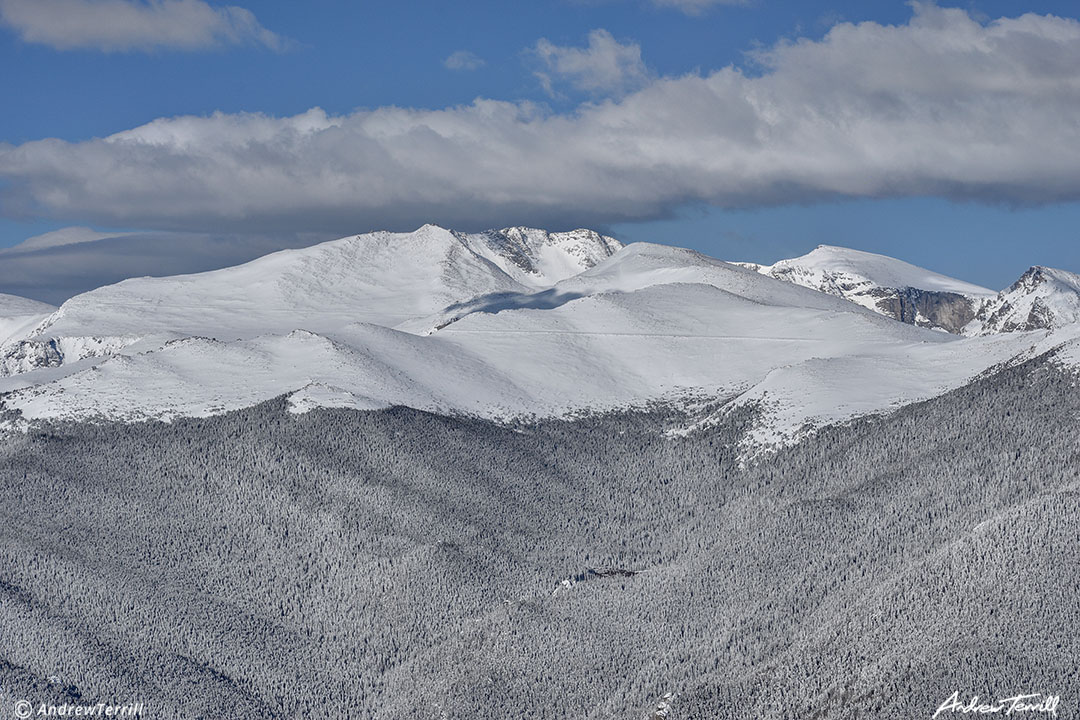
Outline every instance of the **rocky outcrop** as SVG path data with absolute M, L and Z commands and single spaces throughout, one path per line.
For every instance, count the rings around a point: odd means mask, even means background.
M 969 297 L 955 293 L 930 291 L 913 288 L 894 289 L 882 288 L 875 293 L 881 297 L 876 304 L 876 308 L 881 314 L 906 323 L 924 327 L 941 329 L 954 334 L 961 334 L 965 328 L 976 316 L 978 308 L 976 301 Z
M 48 367 L 58 367 L 64 362 L 64 356 L 56 340 L 25 340 L 12 343 L 0 347 L 0 376 L 8 376 L 28 372 L 36 369 Z

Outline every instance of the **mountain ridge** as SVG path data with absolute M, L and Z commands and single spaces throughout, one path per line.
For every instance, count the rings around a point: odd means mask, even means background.
M 890 318 L 906 323 L 960 334 L 975 317 L 983 299 L 994 296 L 994 292 L 884 255 L 820 244 L 815 250 L 801 257 L 783 260 L 773 264 L 752 266 L 757 272 L 788 282 L 837 296 Z
M 623 244 L 589 230 L 560 233 L 517 227 L 468 235 L 428 224 L 411 233 L 370 233 L 272 254 L 235 267 L 196 275 L 132 279 L 72 298 L 33 329 L 0 345 L 0 404 L 32 423 L 49 418 L 147 420 L 219 414 L 285 395 L 296 412 L 323 406 L 369 408 L 402 405 L 435 412 L 492 418 L 549 417 L 657 404 L 686 409 L 724 404 L 761 410 L 761 421 L 751 435 L 759 446 L 795 441 L 811 428 L 897 407 L 959 387 L 994 366 L 1075 341 L 1080 324 L 966 337 L 887 317 L 868 277 L 855 286 L 862 302 L 678 247 L 645 243 Z M 823 254 L 876 263 L 877 281 L 885 271 L 917 282 L 929 272 L 884 257 L 826 247 Z M 1044 271 L 1016 292 L 1071 291 L 1067 276 Z M 965 289 L 938 275 L 933 288 Z
M 737 263 L 761 274 L 837 296 L 895 320 L 961 335 L 983 335 L 1064 327 L 1080 320 L 1080 274 L 1042 266 L 1033 266 L 1008 288 L 998 292 L 962 281 L 883 255 L 829 245 L 819 245 L 812 253 L 771 264 Z
M 983 304 L 976 317 L 982 322 L 981 333 L 1024 331 L 1046 329 L 1065 326 L 1080 321 L 1080 275 L 1067 271 L 1036 265 L 1024 273 L 1014 284 Z

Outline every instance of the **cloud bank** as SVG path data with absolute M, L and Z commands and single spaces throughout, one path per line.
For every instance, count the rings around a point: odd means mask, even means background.
M 93 49 L 109 52 L 114 51 L 148 50 L 161 48 L 191 50 L 223 45 L 254 44 L 277 50 L 283 47 L 282 38 L 260 25 L 253 13 L 241 7 L 214 7 L 200 0 L 0 0 L 0 22 L 16 31 L 24 42 L 46 45 L 58 50 Z
M 50 139 L 0 147 L 0 201 L 9 215 L 68 218 L 83 224 L 200 231 L 312 230 L 343 234 L 380 227 L 407 228 L 429 221 L 468 228 L 523 223 L 565 226 L 661 217 L 691 202 L 726 207 L 753 207 L 839 197 L 939 196 L 993 203 L 1032 204 L 1080 199 L 1080 21 L 1032 14 L 982 23 L 963 11 L 915 4 L 913 18 L 902 26 L 839 23 L 822 39 L 782 43 L 756 54 L 753 72 L 730 66 L 711 73 L 653 79 L 629 95 L 586 103 L 568 114 L 553 113 L 531 104 L 485 100 L 442 110 L 384 108 L 333 117 L 317 109 L 287 119 L 243 113 L 164 119 L 102 139 L 74 143 Z

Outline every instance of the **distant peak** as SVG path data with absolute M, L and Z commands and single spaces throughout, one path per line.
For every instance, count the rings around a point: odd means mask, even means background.
M 604 235 L 594 230 L 586 228 L 580 228 L 564 231 L 551 231 L 541 228 L 526 226 L 511 226 L 502 228 L 485 231 L 485 234 L 546 238 L 552 240 L 561 240 L 573 238 L 586 238 L 594 240 L 601 240 L 609 244 L 613 243 L 622 248 L 622 243 L 615 239 Z
M 1032 265 L 1021 277 L 1032 277 L 1040 279 L 1047 279 L 1065 277 L 1071 276 L 1075 277 L 1074 273 L 1046 266 L 1038 265 Z
M 560 232 L 522 226 L 513 226 L 500 229 L 492 229 L 467 238 L 471 247 L 501 267 L 517 280 L 529 286 L 548 286 L 593 267 L 619 251 L 623 245 L 616 240 L 587 229 Z
M 518 234 L 547 234 L 547 231 L 543 229 L 527 226 L 510 226 L 499 229 L 490 229 L 486 231 L 487 233 Z
M 1011 292 L 1024 289 L 1029 289 L 1049 283 L 1064 286 L 1076 291 L 1080 291 L 1080 275 L 1067 271 L 1040 265 L 1034 265 L 1024 272 L 1008 291 Z
M 825 244 L 819 244 L 808 256 L 816 254 L 824 254 L 866 257 L 864 256 L 887 258 L 891 260 L 896 260 L 888 256 L 847 247 Z

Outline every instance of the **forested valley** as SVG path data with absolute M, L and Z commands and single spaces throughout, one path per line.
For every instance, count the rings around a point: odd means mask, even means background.
M 1062 695 L 1063 709 L 1080 701 L 1080 396 L 1076 378 L 1042 358 L 1000 371 L 933 400 L 817 432 L 797 445 L 747 460 L 739 446 L 752 413 L 733 413 L 707 429 L 678 435 L 679 415 L 662 410 L 512 424 L 434 415 L 404 408 L 365 412 L 325 409 L 292 416 L 283 399 L 217 417 L 137 424 L 55 424 L 0 439 L 0 702 L 142 701 L 153 718 L 833 718 L 929 718 L 949 695 L 999 697 L 1028 693 Z

